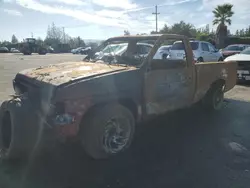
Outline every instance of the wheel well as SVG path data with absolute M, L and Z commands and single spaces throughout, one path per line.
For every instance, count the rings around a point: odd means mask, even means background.
M 90 108 L 83 116 L 82 118 L 82 122 L 84 120 L 86 116 L 90 115 L 94 110 L 107 104 L 117 104 L 117 103 L 125 107 L 130 110 L 132 114 L 133 114 L 135 119 L 137 119 L 138 115 L 137 104 L 131 99 L 127 98 L 123 98 L 121 99 L 110 101 L 99 103 L 91 107 Z
M 132 99 L 121 99 L 117 101 L 119 102 L 119 103 L 129 109 L 132 113 L 133 114 L 135 119 L 137 119 L 138 114 L 137 105 Z
M 225 80 L 221 79 L 217 80 L 216 81 L 212 83 L 211 87 L 216 86 L 221 86 L 225 85 Z

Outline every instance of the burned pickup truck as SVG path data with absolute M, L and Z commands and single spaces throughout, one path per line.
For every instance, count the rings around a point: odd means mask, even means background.
M 96 53 L 89 54 L 82 62 L 70 62 L 31 69 L 22 71 L 15 76 L 13 83 L 15 93 L 11 99 L 2 103 L 0 113 L 0 146 L 2 159 L 12 159 L 26 157 L 32 153 L 45 138 L 49 140 L 64 142 L 73 140 L 81 143 L 87 154 L 96 159 L 106 158 L 122 152 L 130 146 L 138 123 L 167 112 L 187 107 L 200 101 L 207 110 L 220 110 L 225 93 L 236 85 L 236 72 L 237 64 L 233 62 L 216 62 L 196 64 L 193 58 L 193 54 L 189 41 L 186 37 L 178 35 L 149 35 L 147 36 L 126 36 L 111 38 L 107 40 L 97 48 Z M 182 41 L 185 48 L 185 54 L 182 58 L 172 59 L 170 55 L 166 58 L 155 58 L 158 50 L 162 45 L 170 44 L 175 41 Z M 102 49 L 107 48 L 108 44 L 112 47 L 105 53 L 101 53 Z M 47 141 L 48 146 L 53 144 Z

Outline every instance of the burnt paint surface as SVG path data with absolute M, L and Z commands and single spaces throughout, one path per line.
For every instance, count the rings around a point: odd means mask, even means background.
M 61 136 L 66 137 L 73 137 L 77 135 L 82 118 L 87 111 L 92 107 L 98 104 L 110 102 L 115 102 L 119 100 L 132 100 L 136 105 L 136 106 L 141 104 L 141 100 L 142 92 L 141 94 L 142 77 L 139 69 L 131 70 L 128 69 L 121 72 L 113 73 L 103 76 L 95 77 L 94 79 L 84 80 L 67 85 L 58 88 L 55 95 L 56 102 L 65 102 L 66 106 L 66 112 L 75 115 L 75 121 L 72 125 L 68 125 L 64 126 L 58 128 L 58 132 Z
M 237 63 L 235 62 L 219 62 L 217 63 L 205 63 L 195 64 L 196 74 L 196 91 L 195 95 L 194 102 L 196 102 L 203 98 L 206 93 L 210 87 L 212 83 L 213 83 L 218 80 L 224 80 L 225 82 L 225 92 L 229 91 L 231 89 L 236 85 L 237 73 Z
M 145 79 L 145 86 L 146 90 L 145 94 L 147 109 L 147 114 L 151 115 L 155 114 L 155 115 L 164 113 L 168 111 L 174 110 L 188 105 L 192 99 L 194 90 L 193 67 L 187 67 L 187 62 L 183 66 L 179 67 L 174 67 L 170 68 L 165 66 L 161 67 L 161 69 L 156 68 L 147 73 Z M 167 62 L 161 62 L 164 63 L 169 63 Z
M 34 79 L 54 85 L 58 86 L 62 84 L 70 82 L 78 79 L 85 78 L 92 76 L 99 75 L 111 72 L 113 72 L 126 69 L 122 66 L 112 65 L 108 65 L 103 63 L 99 63 L 95 62 L 96 63 L 86 62 L 66 62 L 68 63 L 63 63 L 36 68 L 24 70 L 19 73 L 22 74 Z
M 213 82 L 219 79 L 226 80 L 226 91 L 234 87 L 236 80 L 236 63 L 204 63 L 194 65 L 192 51 L 188 39 L 182 36 L 174 35 L 149 36 L 131 37 L 131 40 L 152 39 L 158 39 L 155 45 L 149 54 L 146 60 L 140 68 L 101 64 L 99 63 L 75 62 L 61 64 L 23 71 L 19 73 L 35 80 L 55 86 L 55 91 L 53 94 L 53 103 L 60 102 L 64 102 L 66 106 L 66 112 L 75 115 L 75 122 L 71 125 L 64 126 L 58 128 L 58 133 L 64 137 L 73 137 L 77 135 L 80 123 L 82 118 L 90 108 L 98 104 L 117 101 L 123 99 L 128 99 L 133 101 L 138 107 L 142 105 L 142 116 L 138 119 L 142 119 L 152 113 L 156 115 L 171 110 L 175 110 L 190 105 L 203 97 Z M 179 39 L 183 40 L 185 45 L 187 54 L 186 59 L 186 64 L 179 67 L 167 67 L 164 63 L 162 68 L 152 68 L 153 63 L 152 58 L 160 45 L 160 43 L 168 37 L 172 39 Z M 122 39 L 126 39 L 126 37 L 119 37 Z

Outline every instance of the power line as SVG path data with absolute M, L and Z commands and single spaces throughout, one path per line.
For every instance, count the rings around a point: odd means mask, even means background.
M 155 12 L 151 13 L 154 14 L 156 17 L 156 21 L 155 19 L 156 23 L 156 34 L 158 31 L 158 15 L 161 13 L 158 12 L 158 8 L 156 4 L 155 8 Z

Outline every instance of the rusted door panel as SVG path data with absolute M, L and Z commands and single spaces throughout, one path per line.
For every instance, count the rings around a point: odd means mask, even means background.
M 146 106 L 147 115 L 159 114 L 164 113 L 168 111 L 174 110 L 185 106 L 192 102 L 192 100 L 194 89 L 193 84 L 194 86 L 193 79 L 193 69 L 185 67 L 184 68 L 172 69 L 166 69 L 152 70 L 145 75 L 145 80 L 146 88 L 145 92 Z
M 194 102 L 196 102 L 203 98 L 206 93 L 210 87 L 212 83 L 216 81 L 221 79 L 225 81 L 225 92 L 231 89 L 235 86 L 237 77 L 237 64 L 234 62 L 222 62 L 220 63 L 203 63 L 197 64 L 195 65 L 197 78 L 196 85 L 197 88 L 194 100 Z

